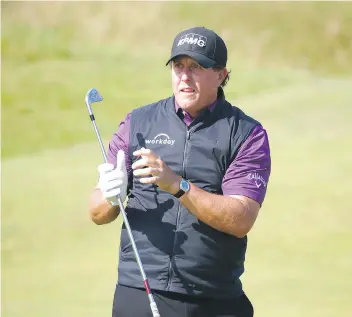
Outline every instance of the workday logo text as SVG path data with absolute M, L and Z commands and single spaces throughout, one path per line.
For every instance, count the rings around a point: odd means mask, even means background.
M 198 34 L 193 33 L 189 33 L 187 34 L 182 36 L 179 41 L 177 45 L 178 46 L 180 46 L 184 44 L 191 44 L 195 45 L 195 44 L 201 47 L 205 47 L 207 42 L 207 38 Z
M 145 140 L 146 144 L 157 144 L 170 145 L 172 146 L 175 142 L 175 140 L 171 139 L 170 138 L 167 134 L 163 133 L 161 133 L 157 135 L 152 139 L 147 139 Z

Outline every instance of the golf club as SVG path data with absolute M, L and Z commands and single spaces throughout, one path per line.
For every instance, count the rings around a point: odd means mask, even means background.
M 144 285 L 149 299 L 151 311 L 152 311 L 153 317 L 160 317 L 160 315 L 156 304 L 150 288 L 149 283 L 144 270 L 132 233 L 125 210 L 123 204 L 121 200 L 120 195 L 117 195 L 118 202 L 129 237 L 130 241 L 132 245 L 136 260 L 139 267 L 140 272 L 143 279 Z M 94 127 L 104 159 L 105 163 L 109 162 L 108 161 L 107 156 L 100 134 L 97 126 L 95 120 L 91 105 L 93 103 L 102 101 L 103 97 L 99 93 L 97 89 L 93 88 L 86 93 L 85 102 L 88 109 L 89 115 Z

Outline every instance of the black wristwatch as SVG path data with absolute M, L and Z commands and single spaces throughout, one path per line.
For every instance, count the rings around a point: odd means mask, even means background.
M 177 198 L 179 198 L 190 190 L 190 183 L 186 180 L 182 178 L 179 185 L 179 191 L 175 194 L 173 195 Z

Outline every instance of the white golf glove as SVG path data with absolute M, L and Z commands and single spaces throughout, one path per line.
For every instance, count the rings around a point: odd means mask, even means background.
M 125 155 L 123 151 L 119 150 L 117 154 L 117 162 L 115 170 L 114 165 L 109 163 L 105 163 L 98 166 L 99 178 L 98 186 L 102 192 L 103 196 L 106 200 L 110 201 L 113 206 L 118 205 L 117 195 L 120 195 L 122 202 L 124 202 L 126 198 L 127 194 L 127 182 L 128 184 L 127 170 L 125 164 Z

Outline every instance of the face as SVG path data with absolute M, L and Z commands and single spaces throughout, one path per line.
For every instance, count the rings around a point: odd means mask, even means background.
M 211 68 L 203 68 L 192 58 L 184 56 L 184 57 L 175 58 L 172 62 L 172 86 L 177 104 L 184 110 L 194 116 L 203 109 L 208 106 L 216 100 L 218 88 L 228 73 L 226 69 L 219 70 L 215 70 Z

